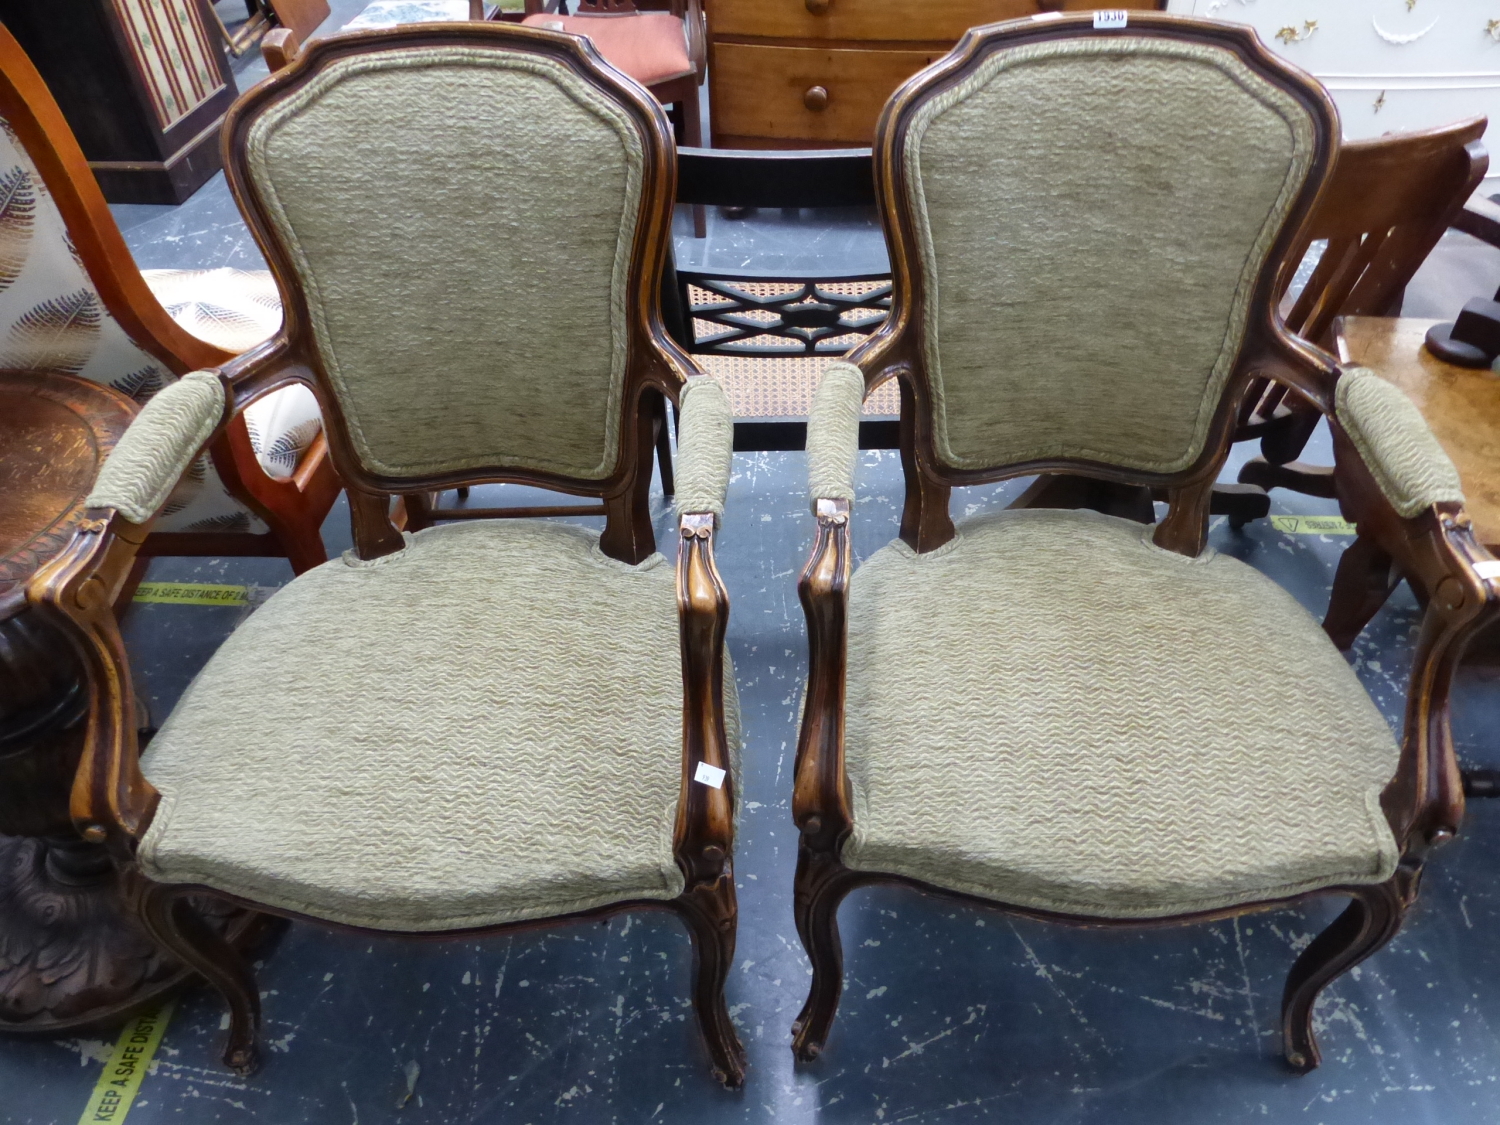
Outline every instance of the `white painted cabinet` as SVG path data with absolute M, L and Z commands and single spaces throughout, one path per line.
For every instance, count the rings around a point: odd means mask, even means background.
M 1487 194 L 1500 186 L 1500 84 L 1500 0 L 1168 0 L 1169 12 L 1251 24 L 1270 48 L 1320 79 L 1329 89 L 1339 109 L 1345 137 L 1358 138 L 1430 127 L 1482 114 L 1492 121 L 1486 140 L 1494 159 L 1483 189 Z

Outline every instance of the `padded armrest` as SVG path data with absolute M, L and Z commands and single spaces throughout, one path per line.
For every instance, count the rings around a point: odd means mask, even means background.
M 732 465 L 733 417 L 726 395 L 717 381 L 707 376 L 690 377 L 679 398 L 678 466 L 676 488 L 678 514 L 713 513 L 716 518 L 722 517 Z
M 1437 502 L 1464 502 L 1459 475 L 1414 403 L 1400 390 L 1366 368 L 1346 368 L 1338 379 L 1335 395 L 1335 413 L 1385 497 L 1400 516 L 1410 518 Z
M 145 524 L 164 503 L 185 469 L 218 427 L 224 413 L 225 393 L 217 374 L 196 370 L 164 388 L 151 399 L 133 421 L 107 459 L 86 503 L 88 507 L 116 509 L 132 523 Z
M 810 499 L 815 512 L 818 499 L 840 499 L 853 503 L 855 497 L 854 470 L 859 448 L 859 424 L 865 389 L 864 376 L 858 367 L 847 363 L 835 363 L 826 369 L 815 392 L 808 421 L 806 446 L 808 463 Z

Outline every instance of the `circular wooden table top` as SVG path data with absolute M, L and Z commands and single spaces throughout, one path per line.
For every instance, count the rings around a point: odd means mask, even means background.
M 84 504 L 104 461 L 140 408 L 132 399 L 106 386 L 60 372 L 0 372 L 0 622 L 22 610 L 28 580 L 68 544 L 85 510 Z

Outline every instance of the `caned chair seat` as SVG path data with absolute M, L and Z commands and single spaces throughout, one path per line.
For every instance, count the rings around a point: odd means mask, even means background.
M 435 527 L 408 537 L 406 550 L 366 563 L 349 554 L 298 577 L 246 620 L 196 678 L 143 757 L 144 774 L 163 793 L 160 808 L 139 850 L 143 871 L 162 882 L 202 884 L 263 903 L 338 922 L 392 930 L 444 930 L 558 915 L 633 899 L 672 899 L 684 889 L 672 841 L 683 767 L 682 659 L 673 567 L 657 554 L 632 567 L 602 555 L 593 531 L 564 524 L 488 521 Z M 730 747 L 739 746 L 732 674 L 725 676 Z
M 559 16 L 542 14 L 527 16 L 522 23 L 587 36 L 609 64 L 644 85 L 649 86 L 695 73 L 695 67 L 689 55 L 683 18 L 666 13 L 637 12 L 628 14 Z
M 911 877 L 946 889 L 1048 911 L 1105 917 L 1168 916 L 1282 897 L 1331 885 L 1381 882 L 1393 874 L 1399 853 L 1378 797 L 1395 770 L 1398 753 L 1391 731 L 1344 659 L 1315 622 L 1281 587 L 1252 568 L 1209 549 L 1196 560 L 1153 546 L 1149 527 L 1087 511 L 1021 510 L 969 521 L 950 544 L 920 556 L 899 540 L 877 552 L 855 571 L 849 594 L 846 759 L 854 797 L 854 830 L 841 855 L 848 867 Z

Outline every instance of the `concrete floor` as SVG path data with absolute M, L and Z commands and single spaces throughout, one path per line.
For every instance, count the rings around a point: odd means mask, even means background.
M 292 926 L 260 955 L 267 1049 L 262 1071 L 245 1081 L 220 1068 L 221 1006 L 204 988 L 185 992 L 133 1109 L 131 1125 L 173 1122 L 378 1123 L 675 1122 L 1203 1122 L 1260 1120 L 1335 1123 L 1500 1121 L 1500 803 L 1474 802 L 1463 836 L 1430 863 L 1420 905 L 1392 945 L 1330 988 L 1317 1012 L 1325 1065 L 1307 1077 L 1292 1076 L 1277 1058 L 1277 1009 L 1284 976 L 1295 954 L 1335 913 L 1337 902 L 1208 925 L 1119 933 L 1063 929 L 890 888 L 855 893 L 841 912 L 847 961 L 845 999 L 826 1054 L 815 1066 L 793 1066 L 788 1033 L 810 975 L 792 924 L 790 889 L 796 842 L 787 804 L 806 641 L 794 583 L 810 542 L 803 454 L 737 454 L 719 558 L 733 603 L 729 637 L 745 718 L 745 808 L 736 855 L 742 918 L 728 1001 L 750 1055 L 747 1088 L 730 1094 L 711 1081 L 688 1006 L 688 939 L 674 919 L 646 914 L 474 942 L 419 943 Z M 826 264 L 878 254 L 867 217 L 803 214 L 714 223 L 707 245 L 678 238 L 683 260 L 783 268 L 807 255 Z M 0 1042 L 0 1121 L 17 1125 L 72 1122 L 83 1108 L 111 1045 L 103 1038 Z M 141 266 L 257 266 L 259 259 L 218 179 L 182 208 L 117 208 Z M 126 621 L 131 658 L 159 719 L 247 609 L 138 603 Z M 1286 533 L 1263 521 L 1237 533 L 1215 520 L 1211 545 L 1265 571 L 1319 615 L 1345 537 Z M 1356 645 L 1351 662 L 1394 727 L 1399 722 L 1418 611 L 1403 587 Z M 1409 294 L 1409 311 L 1436 316 L 1500 284 L 1500 257 L 1451 239 Z M 896 454 L 864 454 L 853 534 L 862 557 L 894 537 L 902 485 Z M 1490 673 L 1466 672 L 1460 682 L 1454 724 L 1468 763 L 1500 767 L 1500 685 Z M 292 576 L 278 560 L 165 559 L 153 564 L 150 579 L 277 587 Z M 955 492 L 956 515 L 1001 508 L 1024 482 Z M 1275 513 L 1330 514 L 1332 503 L 1277 492 Z M 324 530 L 331 553 L 349 545 L 347 511 L 340 503 Z M 494 486 L 475 501 L 512 503 L 523 490 Z M 657 497 L 658 534 L 666 544 L 671 514 Z M 1321 432 L 1306 459 L 1327 462 L 1331 453 Z M 330 25 L 360 9 L 340 0 Z M 1225 478 L 1254 450 L 1239 449 Z

